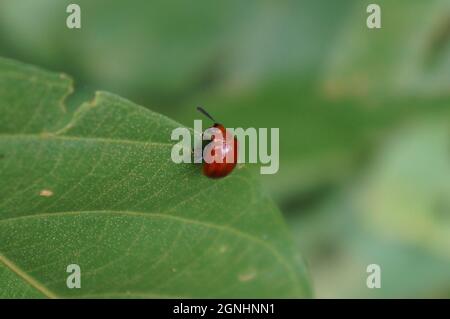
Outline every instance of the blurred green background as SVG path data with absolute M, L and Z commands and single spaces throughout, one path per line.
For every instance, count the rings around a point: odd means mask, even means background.
M 108 0 L 1 0 L 0 5 L 0 55 L 70 74 L 76 79 L 76 92 L 69 100 L 69 106 L 75 107 L 98 89 L 111 91 L 191 126 L 196 115 L 195 106 L 203 105 L 228 127 L 280 127 L 280 169 L 278 174 L 260 177 L 282 210 L 300 251 L 308 261 L 316 297 L 450 297 L 450 0 L 354 0 L 238 1 L 136 0 L 130 1 Z M 366 26 L 366 6 L 374 1 L 382 8 L 382 30 L 369 30 Z M 73 31 L 66 27 L 66 8 L 69 3 L 80 4 L 82 12 L 82 29 Z M 366 288 L 366 266 L 373 263 L 380 264 L 382 271 L 382 289 Z

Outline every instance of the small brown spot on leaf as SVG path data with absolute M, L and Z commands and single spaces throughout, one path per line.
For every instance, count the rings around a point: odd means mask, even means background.
M 256 271 L 252 270 L 247 272 L 246 272 L 239 275 L 239 281 L 244 282 L 249 281 L 255 278 L 256 276 Z
M 49 197 L 53 196 L 53 192 L 52 191 L 47 189 L 44 189 L 40 191 L 39 195 L 45 197 Z

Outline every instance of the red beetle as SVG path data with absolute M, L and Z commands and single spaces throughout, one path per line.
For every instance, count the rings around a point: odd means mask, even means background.
M 206 156 L 207 158 L 204 157 L 203 174 L 211 178 L 221 178 L 227 176 L 235 168 L 237 161 L 237 152 L 238 146 L 236 137 L 232 133 L 228 132 L 224 126 L 216 122 L 210 114 L 200 107 L 196 109 L 206 116 L 214 122 L 213 128 L 219 129 L 223 136 L 217 136 L 214 135 L 210 141 L 205 147 L 211 147 L 211 149 Z M 216 158 L 220 158 L 220 161 L 215 161 Z

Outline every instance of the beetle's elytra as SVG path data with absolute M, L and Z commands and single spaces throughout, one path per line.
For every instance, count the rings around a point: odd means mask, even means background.
M 221 178 L 230 174 L 236 166 L 237 160 L 237 152 L 238 146 L 236 137 L 228 131 L 226 129 L 223 125 L 216 122 L 209 113 L 199 106 L 197 109 L 206 116 L 216 123 L 212 127 L 220 130 L 222 134 L 222 137 L 213 136 L 209 144 L 212 148 L 212 149 L 207 156 L 211 156 L 211 159 L 204 158 L 203 169 L 203 174 L 208 177 L 213 178 Z M 216 162 L 214 158 L 221 158 L 221 162 Z

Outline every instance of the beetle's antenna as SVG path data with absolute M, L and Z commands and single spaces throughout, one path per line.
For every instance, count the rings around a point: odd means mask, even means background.
M 201 107 L 197 107 L 197 110 L 210 119 L 214 122 L 216 122 L 214 118 L 205 110 Z

